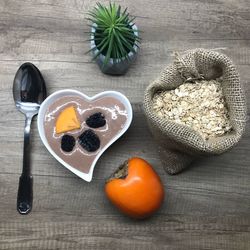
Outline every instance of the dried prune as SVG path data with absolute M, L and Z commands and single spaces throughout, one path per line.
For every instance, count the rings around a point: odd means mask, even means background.
M 61 140 L 61 149 L 66 152 L 71 152 L 73 149 L 75 145 L 75 138 L 73 136 L 69 135 L 64 135 Z
M 97 150 L 100 146 L 100 140 L 98 136 L 93 130 L 89 129 L 85 131 L 79 136 L 78 140 L 80 144 L 85 150 L 89 152 L 93 152 Z
M 105 117 L 102 112 L 99 112 L 95 113 L 90 116 L 86 119 L 86 123 L 89 127 L 94 128 L 98 128 L 104 126 L 106 123 Z

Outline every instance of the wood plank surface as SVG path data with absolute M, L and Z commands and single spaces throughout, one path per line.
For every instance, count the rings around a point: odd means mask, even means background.
M 228 152 L 220 156 L 203 159 L 196 162 L 187 170 L 176 176 L 168 176 L 162 168 L 155 143 L 148 129 L 142 108 L 143 94 L 147 85 L 158 76 L 165 66 L 173 60 L 173 52 L 180 52 L 199 47 L 215 49 L 228 55 L 236 63 L 248 100 L 250 97 L 250 0 L 211 0 L 207 1 L 195 0 L 160 0 L 156 1 L 142 0 L 120 0 L 116 1 L 129 10 L 131 14 L 137 16 L 136 23 L 143 32 L 141 49 L 138 58 L 126 75 L 119 77 L 113 77 L 102 74 L 95 63 L 91 62 L 90 56 L 85 54 L 90 45 L 86 42 L 88 28 L 85 13 L 95 5 L 95 1 L 85 0 L 0 0 L 0 162 L 0 249 L 135 249 L 212 250 L 219 249 L 246 250 L 250 249 L 250 133 L 248 120 L 246 132 L 239 144 Z M 134 120 L 128 132 L 101 156 L 95 169 L 93 182 L 86 183 L 61 166 L 47 151 L 40 141 L 35 121 L 32 125 L 32 160 L 34 180 L 34 199 L 33 210 L 28 216 L 21 216 L 16 211 L 16 199 L 18 179 L 21 171 L 24 117 L 15 108 L 12 96 L 12 84 L 16 70 L 24 61 L 30 61 L 39 67 L 46 81 L 49 95 L 58 89 L 71 88 L 76 89 L 90 95 L 106 90 L 116 90 L 125 94 L 131 101 L 134 112 Z M 166 193 L 166 198 L 162 207 L 151 219 L 140 221 L 132 220 L 120 214 L 107 200 L 103 191 L 105 180 L 119 164 L 131 156 L 140 156 L 152 163 L 163 181 Z

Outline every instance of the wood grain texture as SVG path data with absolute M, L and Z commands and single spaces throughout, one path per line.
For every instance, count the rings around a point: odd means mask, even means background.
M 174 51 L 183 51 L 199 47 L 216 49 L 228 55 L 235 63 L 239 70 L 248 100 L 250 96 L 250 5 L 248 0 L 178 0 L 174 1 L 124 0 L 116 1 L 127 7 L 132 14 L 137 16 L 137 24 L 142 31 L 143 40 L 139 57 L 125 76 L 113 77 L 103 75 L 98 68 L 84 52 L 88 50 L 86 12 L 95 5 L 95 1 L 85 0 L 0 0 L 0 162 L 0 249 L 136 249 L 211 250 L 218 249 L 250 250 L 250 137 L 249 122 L 244 136 L 237 146 L 221 156 L 208 158 L 196 162 L 187 170 L 176 176 L 168 176 L 162 168 L 157 152 L 157 146 L 153 141 L 146 124 L 142 108 L 143 93 L 146 86 L 159 75 L 166 65 L 172 61 Z M 49 94 L 64 88 L 73 88 L 90 95 L 109 89 L 121 91 L 131 100 L 134 111 L 134 120 L 128 132 L 101 157 L 95 169 L 93 182 L 86 183 L 75 176 L 56 162 L 41 143 L 35 123 L 32 128 L 32 157 L 34 181 L 34 207 L 32 213 L 27 216 L 20 216 L 16 211 L 16 197 L 18 180 L 21 170 L 24 116 L 16 111 L 12 97 L 12 86 L 14 75 L 18 67 L 25 61 L 30 61 L 37 65 L 43 74 L 47 84 Z M 156 215 L 146 221 L 134 221 L 120 214 L 106 199 L 103 190 L 105 180 L 119 164 L 133 155 L 143 157 L 153 164 L 164 184 L 166 192 L 166 198 L 162 207 Z

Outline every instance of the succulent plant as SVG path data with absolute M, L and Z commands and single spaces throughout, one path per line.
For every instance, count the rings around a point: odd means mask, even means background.
M 135 53 L 134 45 L 135 46 L 139 47 L 140 39 L 138 35 L 138 31 L 133 29 L 134 21 L 135 17 L 131 17 L 129 13 L 127 12 L 127 8 L 122 11 L 121 6 L 114 3 L 110 3 L 107 7 L 101 4 L 102 3 L 97 3 L 97 5 L 93 10 L 88 13 L 89 17 L 88 19 L 95 25 L 95 32 L 90 32 L 93 37 L 89 40 L 94 40 L 96 46 L 98 50 L 93 59 L 95 59 L 101 54 L 105 55 L 104 66 L 108 63 L 110 58 L 117 59 L 129 59 L 128 55 L 130 51 L 131 52 Z M 90 52 L 96 48 L 93 48 L 87 52 Z

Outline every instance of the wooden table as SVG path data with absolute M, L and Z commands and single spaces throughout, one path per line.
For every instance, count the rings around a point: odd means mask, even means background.
M 92 0 L 22 0 L 0 0 L 0 7 L 0 150 L 0 249 L 138 249 L 142 250 L 167 249 L 198 249 L 226 249 L 245 250 L 250 249 L 250 133 L 248 128 L 241 141 L 235 148 L 221 156 L 202 160 L 193 164 L 187 171 L 175 176 L 168 176 L 161 166 L 156 147 L 147 127 L 142 108 L 143 93 L 146 86 L 159 75 L 165 66 L 173 60 L 172 53 L 198 47 L 211 48 L 218 48 L 233 59 L 239 71 L 248 98 L 250 98 L 250 59 L 250 0 L 212 0 L 208 1 L 194 0 L 159 1 L 139 0 L 120 0 L 116 2 L 128 7 L 131 14 L 137 15 L 137 23 L 140 29 L 144 31 L 140 54 L 137 60 L 126 75 L 121 77 L 113 77 L 102 74 L 95 63 L 91 62 L 90 56 L 85 54 L 90 45 L 86 42 L 88 27 L 85 19 L 87 11 L 96 4 Z M 30 61 L 39 67 L 46 81 L 49 95 L 59 89 L 70 88 L 82 91 L 90 96 L 104 90 L 116 90 L 125 94 L 132 103 L 134 111 L 134 119 L 130 130 L 106 152 L 97 163 L 92 183 L 86 183 L 63 167 L 47 152 L 39 137 L 35 121 L 32 126 L 32 160 L 34 180 L 34 198 L 33 211 L 27 216 L 20 216 L 16 210 L 17 185 L 22 166 L 22 155 L 24 116 L 16 110 L 12 97 L 12 86 L 14 75 L 19 66 L 26 61 Z M 130 156 L 140 156 L 151 162 L 162 179 L 166 192 L 166 198 L 163 206 L 157 214 L 148 220 L 134 221 L 120 214 L 107 200 L 103 191 L 104 181 L 119 164 Z

